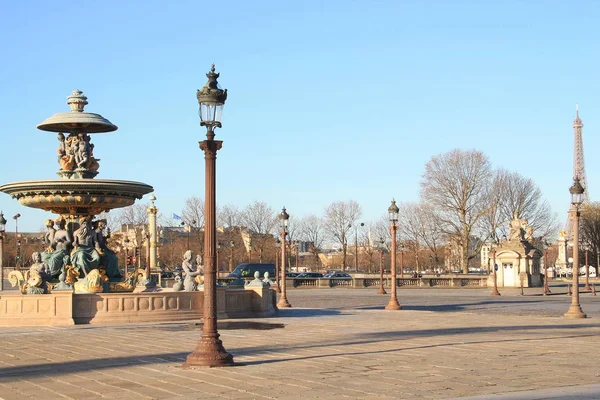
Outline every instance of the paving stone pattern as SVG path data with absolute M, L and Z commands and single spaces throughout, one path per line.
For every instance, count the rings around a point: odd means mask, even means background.
M 600 398 L 600 368 L 597 363 L 600 340 L 600 299 L 582 294 L 583 309 L 592 318 L 577 320 L 564 318 L 570 299 L 564 295 L 541 297 L 533 288 L 520 297 L 518 291 L 506 291 L 501 298 L 489 296 L 489 290 L 463 290 L 443 289 L 399 291 L 399 300 L 404 309 L 399 311 L 382 310 L 390 296 L 376 295 L 376 290 L 340 289 L 290 290 L 288 297 L 294 308 L 281 310 L 275 318 L 219 320 L 219 331 L 226 349 L 234 355 L 237 366 L 208 369 L 182 369 L 182 363 L 195 346 L 201 332 L 200 322 L 100 326 L 0 328 L 0 399 L 7 399 L 323 399 L 445 399 L 465 397 L 499 399 Z

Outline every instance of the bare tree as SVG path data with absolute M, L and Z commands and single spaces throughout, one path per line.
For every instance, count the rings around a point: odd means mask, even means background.
M 260 256 L 260 260 L 262 263 L 262 257 L 265 245 L 268 241 L 268 237 L 276 225 L 278 213 L 275 213 L 273 209 L 264 202 L 255 201 L 246 207 L 242 213 L 244 223 L 253 235 L 251 235 L 252 243 L 252 249 L 258 250 Z
M 420 273 L 420 261 L 419 256 L 422 244 L 423 231 L 425 228 L 423 224 L 423 218 L 420 205 L 416 203 L 399 203 L 399 225 L 400 235 L 404 238 L 407 248 L 414 253 L 416 272 Z
M 419 241 L 422 245 L 430 250 L 435 265 L 439 265 L 441 260 L 441 252 L 445 235 L 441 227 L 442 226 L 440 217 L 436 211 L 429 205 L 425 203 L 419 203 L 416 209 L 416 213 L 420 222 L 421 229 L 419 231 Z
M 217 217 L 218 225 L 228 228 L 238 227 L 243 224 L 243 216 L 241 211 L 234 205 L 227 204 L 217 210 Z
M 600 203 L 596 202 L 584 204 L 581 211 L 581 218 L 580 229 L 582 242 L 589 244 L 592 251 L 592 258 L 596 258 L 596 267 L 600 266 Z M 593 260 L 592 262 L 589 264 L 593 264 Z
M 541 237 L 545 238 L 549 236 L 555 235 L 558 230 L 558 222 L 555 214 L 553 214 L 548 203 L 542 199 L 542 192 L 531 179 L 522 176 L 516 172 L 508 172 L 504 174 L 504 181 L 502 187 L 503 193 L 501 207 L 502 220 L 506 223 L 511 220 L 515 214 L 520 218 L 527 219 L 530 226 L 532 226 L 537 237 Z
M 148 215 L 146 210 L 149 205 L 145 204 L 137 203 L 130 206 L 121 209 L 115 218 L 116 223 L 123 225 L 144 225 L 148 223 Z
M 319 266 L 319 254 L 322 250 L 325 238 L 324 222 L 323 219 L 313 215 L 309 215 L 302 218 L 299 223 L 300 229 L 300 235 L 301 239 L 311 244 L 310 248 L 315 260 L 315 265 Z
M 492 176 L 492 172 L 489 160 L 481 151 L 456 149 L 447 153 L 434 156 L 431 160 L 426 163 L 425 170 L 421 182 L 421 192 L 423 199 L 433 207 L 439 214 L 442 227 L 447 235 L 455 237 L 462 250 L 461 267 L 464 273 L 468 273 L 468 261 L 477 255 L 477 248 L 472 253 L 468 252 L 473 248 L 468 244 L 479 221 L 488 210 L 489 205 L 486 200 L 487 192 Z
M 186 199 L 182 213 L 182 221 L 189 225 L 197 228 L 204 226 L 204 202 L 202 198 L 194 196 Z
M 341 201 L 335 202 L 328 206 L 325 211 L 325 228 L 333 240 L 339 243 L 342 247 L 342 270 L 345 271 L 346 269 L 348 237 L 349 232 L 363 213 L 359 204 L 352 200 L 347 201 Z

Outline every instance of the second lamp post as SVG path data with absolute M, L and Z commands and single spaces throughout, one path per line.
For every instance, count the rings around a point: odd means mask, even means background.
M 279 218 L 281 222 L 282 236 L 281 240 L 282 244 L 281 249 L 281 293 L 280 298 L 277 304 L 278 308 L 287 308 L 291 307 L 290 303 L 288 302 L 286 288 L 286 237 L 287 231 L 286 233 L 289 217 L 284 206 L 281 213 L 280 212 Z
M 388 210 L 390 222 L 391 238 L 391 246 L 392 246 L 390 254 L 391 258 L 391 280 L 390 284 L 391 294 L 389 302 L 385 309 L 388 310 L 400 310 L 401 308 L 397 299 L 397 288 L 396 265 L 396 240 L 398 225 L 397 226 L 399 209 L 396 204 L 395 200 L 393 200 Z
M 566 317 L 577 318 L 586 318 L 586 314 L 582 311 L 579 300 L 579 221 L 580 213 L 579 208 L 583 201 L 583 197 L 584 189 L 579 180 L 580 179 L 576 177 L 573 184 L 570 188 L 572 208 L 571 212 L 573 219 L 572 231 L 573 233 L 573 285 L 572 301 L 567 313 L 565 315 Z

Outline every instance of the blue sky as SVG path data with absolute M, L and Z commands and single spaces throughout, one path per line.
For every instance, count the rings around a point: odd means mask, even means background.
M 503 167 L 535 180 L 561 221 L 566 219 L 572 175 L 573 143 L 572 123 L 577 101 L 583 122 L 587 177 L 592 200 L 600 185 L 593 151 L 599 147 L 600 39 L 600 3 L 593 1 L 334 1 L 81 1 L 0 1 L 0 137 L 2 141 L 0 184 L 23 180 L 56 178 L 56 134 L 37 130 L 36 125 L 54 113 L 67 111 L 66 98 L 74 88 L 88 95 L 86 111 L 100 113 L 120 128 L 116 132 L 92 136 L 96 157 L 101 158 L 99 179 L 134 180 L 154 185 L 158 208 L 165 214 L 181 212 L 185 198 L 204 195 L 204 160 L 197 143 L 206 136 L 199 124 L 195 91 L 206 83 L 205 75 L 213 61 L 229 94 L 217 139 L 225 141 L 217 161 L 217 203 L 243 206 L 259 199 L 278 209 L 285 205 L 292 217 L 320 213 L 333 201 L 355 199 L 363 208 L 365 221 L 375 220 L 384 214 L 392 197 L 400 201 L 417 201 L 424 164 L 434 155 L 458 148 L 480 150 L 489 156 L 494 167 Z M 22 207 L 6 194 L 0 194 L 0 208 L 7 217 L 20 213 L 19 230 L 38 231 L 49 214 Z M 9 218 L 8 230 L 14 230 L 14 222 Z

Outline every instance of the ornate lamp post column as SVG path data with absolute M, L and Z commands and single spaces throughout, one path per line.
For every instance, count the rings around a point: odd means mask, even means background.
M 230 242 L 230 247 L 231 251 L 229 263 L 229 270 L 230 274 L 233 270 L 234 262 L 234 253 L 235 243 L 232 239 Z
M 252 261 L 251 255 L 252 253 L 252 243 L 251 240 L 248 246 L 248 263 L 251 263 Z
M 568 311 L 565 315 L 566 317 L 575 318 L 584 318 L 588 317 L 582 311 L 579 301 L 579 220 L 580 214 L 579 207 L 582 203 L 584 190 L 577 176 L 569 190 L 571 194 L 571 203 L 572 205 L 571 212 L 573 219 L 573 288 L 572 301 Z
M 158 209 L 154 204 L 156 197 L 152 193 L 149 198 L 151 205 L 145 210 L 148 214 L 148 237 L 146 242 L 148 245 L 148 258 L 146 261 L 146 279 L 148 283 L 152 283 L 152 278 L 150 274 L 153 268 L 156 269 L 156 244 L 157 240 L 156 229 L 156 214 L 158 213 Z
M 287 308 L 291 307 L 290 303 L 288 302 L 286 288 L 286 232 L 289 216 L 284 206 L 281 213 L 280 212 L 279 218 L 281 222 L 282 235 L 281 242 L 282 240 L 281 253 L 281 293 L 280 298 L 277 304 L 278 308 Z
M 355 272 L 358 272 L 359 257 L 358 256 L 358 240 L 357 238 L 358 228 L 364 226 L 364 223 L 360 223 L 355 225 Z
M 202 334 L 195 350 L 187 356 L 184 366 L 197 366 L 216 367 L 234 365 L 233 356 L 225 350 L 217 330 L 216 249 L 216 159 L 217 151 L 222 147 L 222 141 L 214 140 L 215 134 L 214 129 L 221 126 L 221 119 L 223 106 L 227 97 L 227 90 L 219 89 L 217 80 L 219 76 L 213 64 L 211 70 L 207 75 L 208 81 L 202 89 L 197 91 L 197 96 L 200 107 L 201 126 L 205 126 L 207 130 L 207 139 L 199 143 L 205 155 L 205 221 L 204 244 L 204 263 L 205 267 L 203 325 Z
M 544 278 L 544 284 L 543 295 L 547 295 L 551 293 L 550 288 L 549 290 L 549 285 L 548 278 L 549 280 L 548 269 L 547 259 L 548 249 L 548 245 L 545 241 L 544 246 L 544 269 L 545 267 L 544 273 L 545 271 Z
M 4 264 L 4 254 L 3 256 L 4 248 L 4 238 L 6 223 L 7 222 L 2 212 L 0 210 L 0 291 L 3 291 L 4 277 L 4 270 L 3 272 Z
M 280 284 L 280 275 L 279 258 L 280 248 L 281 246 L 281 242 L 279 238 L 276 239 L 275 248 L 275 285 L 274 289 L 276 293 L 281 293 Z
M 405 246 L 402 242 L 399 246 L 400 248 L 400 264 L 401 264 L 400 268 L 401 272 L 401 278 L 404 278 L 404 256 Z
M 388 305 L 384 308 L 387 310 L 400 310 L 401 308 L 398 302 L 397 297 L 397 288 L 396 265 L 396 234 L 398 227 L 397 225 L 399 209 L 395 203 L 395 200 L 393 200 L 388 210 L 390 222 L 391 238 L 392 238 L 391 242 L 392 246 L 390 254 L 391 258 L 391 296 Z
M 589 245 L 587 242 L 583 244 L 583 248 L 585 252 L 585 269 L 586 277 L 584 290 L 587 291 L 591 291 L 591 288 L 589 282 L 589 270 L 588 257 Z
M 15 221 L 15 229 L 16 251 L 15 269 L 19 270 L 21 265 L 22 265 L 21 254 L 21 242 L 18 231 L 18 218 L 22 216 L 20 215 L 22 214 L 18 213 L 12 217 Z
M 498 292 L 497 281 L 497 271 L 498 267 L 496 263 L 496 249 L 492 250 L 493 259 L 494 275 L 493 274 L 494 279 L 494 283 L 493 292 L 490 294 L 494 296 L 499 296 L 501 295 L 499 291 Z
M 379 289 L 377 293 L 380 294 L 387 294 L 387 293 L 384 288 L 383 267 L 383 263 L 384 243 L 385 243 L 383 238 L 380 238 L 380 249 L 379 247 L 380 253 L 380 261 L 379 265 L 380 275 L 380 285 Z

